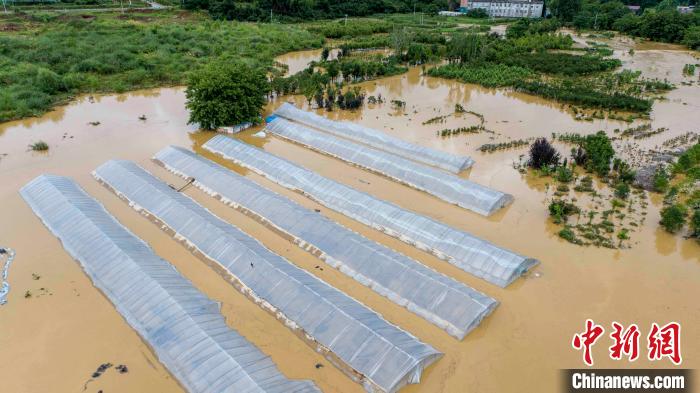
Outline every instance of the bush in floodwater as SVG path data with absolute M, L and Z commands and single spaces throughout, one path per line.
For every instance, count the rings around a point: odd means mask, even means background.
M 31 150 L 36 151 L 45 151 L 49 150 L 49 146 L 46 142 L 42 141 L 38 141 L 30 145 Z
M 660 166 L 655 173 L 653 179 L 653 187 L 654 191 L 659 192 L 665 192 L 669 185 L 669 176 L 664 167 Z
M 682 205 L 678 204 L 675 204 L 664 208 L 661 212 L 661 217 L 660 224 L 666 231 L 670 233 L 674 233 L 680 230 L 683 226 L 685 222 L 687 214 L 686 208 Z
M 613 170 L 616 172 L 618 180 L 625 183 L 630 183 L 635 180 L 636 175 L 636 171 L 632 169 L 630 165 L 626 162 L 616 157 L 613 161 Z
M 546 138 L 537 138 L 530 147 L 528 165 L 529 167 L 539 169 L 544 167 L 555 166 L 559 165 L 560 155 L 549 142 Z
M 569 242 L 575 244 L 581 244 L 582 242 L 576 236 L 576 235 L 573 230 L 569 227 L 565 227 L 559 231 L 558 235 Z
M 215 129 L 222 126 L 236 125 L 247 122 L 257 123 L 263 106 L 266 104 L 266 96 L 271 89 L 265 71 L 263 67 L 254 67 L 242 62 L 213 62 L 191 74 L 186 91 L 187 100 L 186 105 L 190 112 L 189 124 L 197 123 L 204 129 Z
M 575 163 L 582 166 L 586 163 L 587 159 L 586 153 L 584 149 L 583 148 L 579 146 L 578 148 L 572 148 L 571 153 L 571 155 Z
M 622 199 L 626 199 L 629 195 L 630 191 L 630 187 L 627 183 L 623 182 L 621 182 L 616 185 L 614 193 L 616 197 Z
M 615 154 L 610 138 L 606 135 L 604 131 L 600 131 L 595 134 L 586 136 L 582 146 L 586 153 L 587 160 L 585 165 L 587 170 L 593 171 L 602 176 L 606 176 L 610 169 L 611 162 Z
M 568 183 L 572 181 L 574 177 L 573 171 L 565 166 L 561 166 L 557 168 L 556 175 L 556 180 L 563 183 Z
M 563 200 L 553 200 L 548 207 L 549 213 L 553 219 L 555 223 L 559 224 L 567 221 L 568 217 L 569 216 L 580 212 L 580 209 L 575 205 L 571 203 L 567 202 Z
M 629 229 L 625 228 L 623 228 L 618 232 L 617 237 L 620 240 L 629 240 Z

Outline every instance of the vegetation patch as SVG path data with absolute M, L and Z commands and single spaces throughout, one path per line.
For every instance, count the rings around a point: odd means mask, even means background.
M 49 146 L 46 142 L 42 141 L 38 141 L 33 143 L 29 146 L 32 151 L 47 151 L 49 150 Z
M 136 22 L 135 18 L 146 14 L 128 13 L 122 18 L 110 13 L 95 13 L 93 18 L 61 20 L 60 14 L 51 14 L 42 19 L 30 18 L 33 29 L 0 35 L 0 121 L 39 115 L 57 104 L 62 103 L 80 93 L 117 92 L 151 87 L 183 84 L 190 73 L 209 61 L 241 59 L 267 67 L 271 67 L 274 56 L 290 51 L 321 46 L 321 38 L 305 30 L 289 25 L 258 25 L 214 22 L 199 16 L 183 18 L 174 10 L 148 14 L 153 20 Z

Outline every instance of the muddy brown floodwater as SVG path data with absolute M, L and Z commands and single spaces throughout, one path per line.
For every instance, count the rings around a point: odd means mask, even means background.
M 335 111 L 325 115 L 378 128 L 408 141 L 475 158 L 477 164 L 464 176 L 516 196 L 513 205 L 487 219 L 381 177 L 273 137 L 253 138 L 259 127 L 247 131 L 238 137 L 341 182 L 419 212 L 541 261 L 531 274 L 506 289 L 496 288 L 438 259 L 358 223 L 202 150 L 200 145 L 214 135 L 188 127 L 183 89 L 171 88 L 81 99 L 38 118 L 0 124 L 0 244 L 17 250 L 11 270 L 8 303 L 0 308 L 0 380 L 6 392 L 82 392 L 119 392 L 182 392 L 178 384 L 102 295 L 23 202 L 17 190 L 41 172 L 72 176 L 119 220 L 174 265 L 206 294 L 220 303 L 228 323 L 270 356 L 287 377 L 312 379 L 324 392 L 358 392 L 362 390 L 271 316 L 244 297 L 198 259 L 92 179 L 90 172 L 109 158 L 131 159 L 171 184 L 183 182 L 150 161 L 150 157 L 168 143 L 188 147 L 367 236 L 498 299 L 502 305 L 462 342 L 331 268 L 315 269 L 320 262 L 258 223 L 191 187 L 186 193 L 224 219 L 242 228 L 274 251 L 371 307 L 390 321 L 444 352 L 446 356 L 427 369 L 420 384 L 407 387 L 401 392 L 558 392 L 558 369 L 582 367 L 581 354 L 571 349 L 571 336 L 582 329 L 586 317 L 610 329 L 610 322 L 637 323 L 645 335 L 651 322 L 679 321 L 683 326 L 683 368 L 700 368 L 700 289 L 700 248 L 696 242 L 658 230 L 660 198 L 652 197 L 645 223 L 633 234 L 632 249 L 581 248 L 559 239 L 545 209 L 545 180 L 522 175 L 512 167 L 526 148 L 486 154 L 475 150 L 482 144 L 541 136 L 564 131 L 585 133 L 629 127 L 624 123 L 604 120 L 576 121 L 560 104 L 521 94 L 421 76 L 417 67 L 406 74 L 361 84 L 369 95 L 381 95 L 388 101 L 356 112 Z M 682 86 L 653 107 L 653 127 L 669 127 L 669 131 L 640 142 L 651 147 L 670 137 L 697 130 L 700 119 L 698 86 Z M 688 52 L 656 48 L 623 58 L 626 66 L 681 78 L 681 67 L 693 58 Z M 475 125 L 479 120 L 471 114 L 452 115 L 455 102 L 484 115 L 487 128 L 495 132 L 441 138 L 434 134 L 441 128 Z M 596 367 L 629 367 L 630 363 L 612 361 L 607 357 L 607 338 L 594 347 Z M 90 382 L 94 369 L 103 363 L 126 364 L 130 372 L 121 375 L 112 369 Z M 303 65 L 320 55 L 312 50 L 305 59 L 298 52 L 278 59 Z M 28 152 L 27 145 L 42 139 L 51 146 L 47 153 Z M 641 358 L 630 366 L 670 368 L 668 361 L 651 362 Z M 396 110 L 387 102 L 392 99 L 406 100 L 406 111 Z M 429 118 L 449 114 L 444 123 L 423 125 Z M 284 97 L 305 106 L 303 97 Z M 279 100 L 269 105 L 268 113 L 283 101 Z

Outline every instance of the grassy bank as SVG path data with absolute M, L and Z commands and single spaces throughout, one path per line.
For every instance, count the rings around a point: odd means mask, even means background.
M 0 121 L 38 115 L 80 93 L 105 92 L 120 92 L 136 89 L 181 84 L 192 70 L 213 59 L 240 59 L 271 67 L 274 56 L 290 51 L 321 46 L 322 40 L 318 35 L 291 25 L 278 25 L 215 21 L 202 14 L 176 11 L 160 11 L 156 12 L 117 14 L 105 13 L 66 15 L 52 13 L 16 14 L 0 17 L 0 114 Z

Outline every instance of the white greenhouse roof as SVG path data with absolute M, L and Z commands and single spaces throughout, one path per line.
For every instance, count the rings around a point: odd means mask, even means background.
M 119 223 L 95 200 L 88 195 L 72 179 L 42 174 L 20 190 L 21 195 L 52 233 L 59 238 L 67 252 L 79 262 L 96 287 L 102 291 L 128 323 L 153 349 L 159 359 L 190 393 L 226 392 L 231 393 L 303 393 L 320 392 L 311 381 L 291 381 L 280 373 L 272 361 L 238 333 L 228 327 L 219 311 L 219 305 L 200 292 L 171 265 L 156 255 L 149 246 Z
M 221 155 L 225 158 L 254 171 L 283 186 L 300 192 L 328 207 L 356 220 L 424 250 L 429 251 L 459 268 L 504 288 L 538 262 L 534 259 L 517 254 L 425 216 L 410 211 L 319 175 L 284 159 L 234 139 L 219 135 L 207 141 L 203 147 L 208 150 Z
M 208 258 L 215 262 L 242 285 L 241 289 L 280 318 L 291 328 L 297 329 L 320 345 L 320 350 L 328 350 L 337 361 L 341 362 L 341 369 L 348 367 L 358 374 L 367 390 L 394 392 L 407 383 L 418 383 L 423 369 L 443 355 L 409 333 L 389 323 L 372 310 L 264 247 L 263 245 L 237 228 L 217 217 L 185 195 L 174 190 L 132 162 L 124 161 L 109 161 L 95 170 L 94 175 L 137 209 L 144 211 Z
M 284 103 L 275 111 L 275 115 L 314 127 L 332 134 L 361 143 L 419 162 L 457 173 L 472 166 L 474 161 L 468 157 L 458 156 L 437 150 L 413 144 L 398 138 L 389 135 L 381 131 L 361 126 L 352 122 L 335 121 L 308 111 L 304 111 L 288 103 Z
M 512 202 L 512 196 L 431 167 L 420 164 L 408 159 L 393 154 L 309 128 L 300 124 L 278 117 L 267 124 L 266 129 L 276 135 L 358 166 L 384 175 L 407 185 L 435 196 L 448 202 L 487 216 L 504 206 Z
M 195 179 L 194 184 L 209 194 L 217 196 L 224 202 L 244 211 L 287 235 L 300 247 L 318 256 L 327 263 L 366 286 L 442 328 L 460 340 L 498 305 L 495 300 L 451 278 L 436 272 L 408 257 L 368 239 L 299 204 L 186 149 L 170 146 L 157 153 L 154 158 L 166 168 L 176 174 L 189 179 Z

